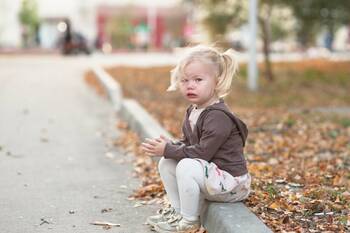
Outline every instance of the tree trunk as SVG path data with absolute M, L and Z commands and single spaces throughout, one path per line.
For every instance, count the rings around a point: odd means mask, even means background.
M 259 20 L 262 31 L 263 47 L 264 58 L 265 70 L 265 75 L 264 75 L 267 80 L 271 82 L 275 79 L 274 78 L 271 61 L 270 60 L 270 45 L 271 41 L 270 32 L 270 21 L 271 7 L 269 7 L 268 10 L 266 17 L 267 18 L 259 17 Z
M 264 25 L 266 26 L 264 27 L 266 30 L 266 35 L 263 39 L 264 43 L 263 47 L 264 54 L 265 72 L 265 76 L 267 80 L 271 81 L 275 80 L 274 79 L 272 68 L 272 64 L 270 60 L 270 34 L 269 25 L 269 21 L 265 20 Z

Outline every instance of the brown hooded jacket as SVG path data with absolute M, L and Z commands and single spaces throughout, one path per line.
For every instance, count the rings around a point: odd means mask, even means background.
M 183 134 L 184 136 L 182 140 L 176 143 L 168 143 L 167 142 L 163 157 L 178 160 L 185 158 L 199 158 L 210 162 L 214 162 L 219 168 L 228 172 L 234 176 L 240 176 L 245 174 L 248 172 L 243 151 L 248 133 L 247 127 L 243 121 L 242 121 L 230 111 L 222 99 L 220 99 L 220 102 L 209 106 L 201 113 L 192 132 L 188 118 L 193 108 L 192 104 L 187 110 L 186 115 L 182 128 Z

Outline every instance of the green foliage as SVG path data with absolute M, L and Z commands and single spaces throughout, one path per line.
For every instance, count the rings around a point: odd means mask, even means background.
M 294 16 L 297 21 L 296 28 L 295 28 L 297 37 L 302 45 L 307 46 L 314 43 L 316 34 L 321 30 L 325 28 L 332 34 L 339 25 L 349 23 L 350 19 L 350 1 L 338 0 L 312 0 L 302 1 L 280 0 L 259 0 L 259 16 L 265 19 L 264 9 L 271 7 L 287 7 L 292 10 Z M 206 15 L 203 19 L 203 23 L 207 29 L 212 39 L 215 39 L 219 35 L 224 35 L 226 32 L 229 26 L 233 24 L 237 26 L 241 25 L 247 18 L 248 11 L 247 6 L 247 1 L 237 0 L 183 0 L 186 2 L 190 2 L 197 5 L 205 11 Z M 288 33 L 283 26 L 283 22 L 279 21 L 274 21 L 273 16 L 270 23 L 271 29 L 271 41 L 285 37 Z
M 339 217 L 339 222 L 343 225 L 347 225 L 348 219 L 349 218 L 345 215 L 341 215 L 343 216 Z
M 344 204 L 346 204 L 346 199 L 343 195 L 343 193 L 344 191 L 335 190 L 331 190 L 330 193 L 330 197 L 331 201 L 335 201 L 333 202 L 339 201 L 339 203 Z
M 350 127 L 350 118 L 343 118 L 339 119 L 339 124 L 343 126 L 345 128 L 346 128 Z
M 130 15 L 126 14 L 122 14 L 124 15 L 119 15 L 113 18 L 111 22 L 108 23 L 107 27 L 107 31 L 110 36 L 111 36 L 112 46 L 115 48 L 127 48 L 132 46 L 131 43 L 130 39 L 133 33 L 133 27 L 130 22 Z
M 227 31 L 230 26 L 240 26 L 243 22 L 243 14 L 245 13 L 244 6 L 244 0 L 238 0 L 234 1 L 230 0 L 201 0 L 199 1 L 195 1 L 201 8 L 204 11 L 205 15 L 202 20 L 202 22 L 207 30 L 212 41 L 219 40 L 225 35 Z
M 274 199 L 278 196 L 279 192 L 277 187 L 276 187 L 272 184 L 268 184 L 266 188 L 266 192 L 268 193 L 270 199 Z
M 290 116 L 284 121 L 284 124 L 289 128 L 291 128 L 294 124 L 295 126 L 296 120 Z
M 336 130 L 331 130 L 328 132 L 328 136 L 333 139 L 337 138 L 339 134 L 340 133 Z
M 23 0 L 22 3 L 21 8 L 19 13 L 19 17 L 20 21 L 23 25 L 30 27 L 28 28 L 33 28 L 37 26 L 39 23 L 39 19 L 37 9 L 37 4 L 35 0 Z
M 286 38 L 289 32 L 285 29 L 281 23 L 274 20 L 272 20 L 271 23 L 271 40 L 274 41 L 278 40 L 279 39 Z
M 27 47 L 33 44 L 35 36 L 36 33 L 40 23 L 38 15 L 37 8 L 36 0 L 22 0 L 22 2 L 20 10 L 18 16 L 20 21 L 22 25 L 22 42 L 24 47 Z
M 209 14 L 203 19 L 203 22 L 210 34 L 211 38 L 215 40 L 215 39 L 218 35 L 220 36 L 225 34 L 227 30 L 227 28 L 231 21 L 233 17 L 233 15 L 217 13 L 213 12 Z
M 336 0 L 328 1 L 330 0 L 313 0 L 301 1 L 279 0 L 281 4 L 283 4 L 289 7 L 293 10 L 294 15 L 298 22 L 298 27 L 296 28 L 298 37 L 303 45 L 307 45 L 314 42 L 316 33 L 326 26 L 329 32 L 334 33 L 336 27 L 337 27 L 341 24 L 348 23 L 350 19 L 350 1 Z

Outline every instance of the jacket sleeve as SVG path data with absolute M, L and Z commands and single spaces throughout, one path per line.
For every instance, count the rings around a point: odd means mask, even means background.
M 214 156 L 220 147 L 227 139 L 229 137 L 232 130 L 233 124 L 232 120 L 223 112 L 219 110 L 213 110 L 208 112 L 208 113 L 205 117 L 201 131 L 201 136 L 198 144 L 190 145 L 183 144 L 179 145 L 175 144 L 167 143 L 165 148 L 164 155 L 165 158 L 169 158 L 177 160 L 184 158 L 198 158 L 210 161 Z
M 177 140 L 171 142 L 172 145 L 189 145 L 189 142 L 186 136 L 184 134 L 183 137 L 181 139 Z

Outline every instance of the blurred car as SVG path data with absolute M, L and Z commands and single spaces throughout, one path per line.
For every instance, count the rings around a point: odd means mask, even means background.
M 86 39 L 83 35 L 77 32 L 72 32 L 68 41 L 66 37 L 62 37 L 59 44 L 60 44 L 60 47 L 62 54 L 67 55 L 83 54 L 87 54 L 87 55 L 91 53 L 91 48 L 90 48 Z

